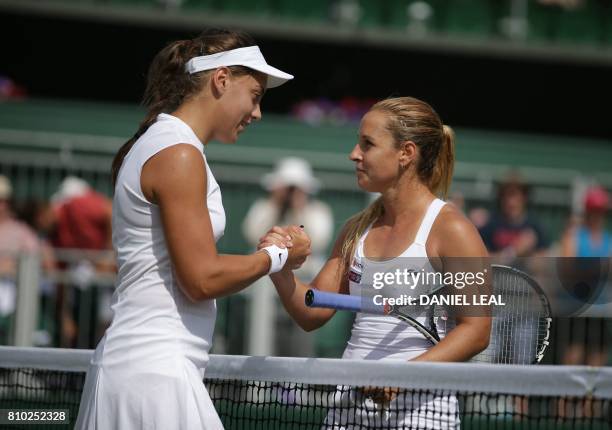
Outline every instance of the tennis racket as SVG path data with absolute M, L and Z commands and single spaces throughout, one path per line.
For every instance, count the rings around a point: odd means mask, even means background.
M 491 337 L 488 347 L 470 360 L 477 362 L 514 364 L 535 364 L 541 361 L 550 342 L 550 333 L 552 321 L 550 305 L 542 289 L 534 279 L 518 269 L 501 265 L 492 265 L 493 279 L 492 294 L 501 297 L 504 306 L 494 306 L 492 312 L 492 320 Z M 311 289 L 306 293 L 305 302 L 307 306 L 393 316 L 405 322 L 414 328 L 434 345 L 440 341 L 437 326 L 440 319 L 446 320 L 446 333 L 455 327 L 454 319 L 448 317 L 445 306 L 433 305 L 426 325 L 421 324 L 415 317 L 410 315 L 411 306 L 376 305 L 370 300 L 365 300 L 358 296 L 330 293 Z

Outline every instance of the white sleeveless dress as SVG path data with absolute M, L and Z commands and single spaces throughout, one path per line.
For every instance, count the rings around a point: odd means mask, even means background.
M 387 407 L 382 407 L 371 400 L 363 398 L 359 392 L 342 387 L 338 391 L 342 393 L 341 397 L 347 397 L 338 400 L 344 407 L 351 404 L 351 410 L 342 413 L 342 409 L 336 409 L 328 414 L 323 428 L 336 430 L 369 429 L 454 429 L 459 427 L 457 399 L 448 393 L 410 393 L 398 398 Z M 358 313 L 355 318 L 350 339 L 342 357 L 346 359 L 384 360 L 396 360 L 407 361 L 421 354 L 431 347 L 431 343 L 415 329 L 394 317 Z M 434 272 L 427 255 L 426 244 L 431 229 L 437 216 L 446 202 L 436 198 L 430 205 L 421 223 L 414 242 L 398 257 L 380 261 L 370 260 L 364 256 L 364 242 L 371 228 L 368 227 L 358 242 L 349 273 L 350 294 L 365 297 L 384 291 L 374 289 L 372 279 L 373 273 L 394 273 L 396 269 L 411 269 L 417 272 Z M 414 311 L 415 319 L 426 326 L 430 316 L 431 307 L 423 307 Z M 437 328 L 440 338 L 444 337 L 446 330 L 443 322 L 439 322 Z M 433 289 L 438 287 L 427 285 L 417 285 L 415 291 L 422 292 L 425 288 Z M 406 286 L 396 286 L 401 293 L 407 293 Z M 387 290 L 384 297 L 394 296 Z
M 128 430 L 151 429 L 174 429 L 179 430 L 222 429 L 223 427 L 202 381 L 212 340 L 216 315 L 216 301 L 210 300 L 193 303 L 185 296 L 177 284 L 168 252 L 161 221 L 159 207 L 147 201 L 140 187 L 141 170 L 146 161 L 162 150 L 179 143 L 192 145 L 202 152 L 207 172 L 207 203 L 215 239 L 219 239 L 224 233 L 226 219 L 219 187 L 206 162 L 202 144 L 189 126 L 179 119 L 168 114 L 160 114 L 155 122 L 137 141 L 126 156 L 118 176 L 113 203 L 113 244 L 117 255 L 118 269 L 117 283 L 112 302 L 113 321 L 95 351 L 87 376 L 76 426 L 77 429 L 124 429 Z

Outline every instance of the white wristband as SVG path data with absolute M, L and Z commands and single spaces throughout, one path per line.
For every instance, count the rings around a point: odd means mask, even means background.
M 275 245 L 271 245 L 260 249 L 266 252 L 269 256 L 271 261 L 270 268 L 268 274 L 276 273 L 280 271 L 284 266 L 288 258 L 288 252 L 287 248 L 281 248 Z

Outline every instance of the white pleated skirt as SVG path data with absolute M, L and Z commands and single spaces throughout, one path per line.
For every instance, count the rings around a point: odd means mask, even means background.
M 222 430 L 223 426 L 219 418 L 209 395 L 203 383 L 201 374 L 191 362 L 179 359 L 174 364 L 171 371 L 160 372 L 152 369 L 143 369 L 135 371 L 132 367 L 128 372 L 117 365 L 110 368 L 97 364 L 90 365 L 86 379 L 75 429 L 82 430 L 165 430 L 169 429 L 182 430 Z
M 388 405 L 381 405 L 362 395 L 358 389 L 343 386 L 339 386 L 336 392 L 334 402 L 336 407 L 329 411 L 320 430 L 359 430 L 363 429 L 378 430 L 403 430 L 407 429 L 444 430 L 456 430 L 460 429 L 460 423 L 457 398 L 451 393 L 401 392 Z

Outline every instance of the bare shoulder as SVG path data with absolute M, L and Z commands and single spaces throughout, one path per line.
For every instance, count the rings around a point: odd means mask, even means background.
M 476 228 L 471 222 L 461 211 L 451 204 L 446 204 L 441 210 L 432 227 L 427 243 L 427 250 L 430 255 L 445 256 L 486 256 L 486 249 Z
M 154 155 L 144 163 L 141 175 L 141 186 L 146 198 L 157 204 L 161 194 L 183 192 L 189 190 L 198 193 L 202 192 L 201 188 L 206 186 L 205 176 L 206 168 L 202 154 L 195 146 L 188 144 L 176 144 L 162 150 Z
M 442 235 L 447 238 L 459 238 L 473 231 L 477 232 L 475 227 L 471 222 L 461 211 L 451 204 L 446 204 L 440 211 L 432 227 L 431 234 L 435 236 Z
M 175 175 L 186 174 L 182 169 L 190 169 L 201 170 L 204 165 L 204 159 L 201 152 L 193 145 L 185 143 L 179 143 L 161 150 L 150 158 L 144 165 L 143 169 L 150 165 L 155 167 L 155 170 L 161 169 Z

